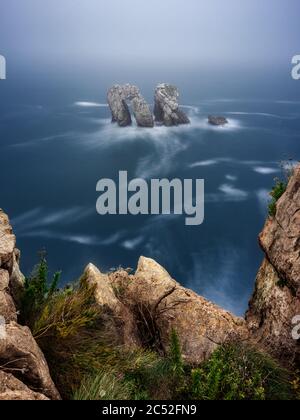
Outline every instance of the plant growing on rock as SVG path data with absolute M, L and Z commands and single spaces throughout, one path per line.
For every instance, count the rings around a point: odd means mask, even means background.
M 283 176 L 283 179 L 275 178 L 275 184 L 272 189 L 270 193 L 271 200 L 268 206 L 269 212 L 270 217 L 276 217 L 277 205 L 278 201 L 286 191 L 287 186 L 290 179 L 293 175 L 295 167 L 294 163 L 295 163 L 293 159 L 289 159 L 291 160 L 281 162 L 280 165 Z

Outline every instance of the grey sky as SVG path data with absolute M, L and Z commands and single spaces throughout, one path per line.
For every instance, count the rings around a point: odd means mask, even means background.
M 188 66 L 199 64 L 216 65 L 237 64 L 255 66 L 265 65 L 269 62 L 284 62 L 300 50 L 300 0 L 145 0 L 1 0 L 0 31 L 0 53 L 60 60 L 71 60 L 80 58 L 98 60 L 105 60 L 112 63 L 121 63 L 125 60 L 139 60 L 152 63 L 175 63 Z

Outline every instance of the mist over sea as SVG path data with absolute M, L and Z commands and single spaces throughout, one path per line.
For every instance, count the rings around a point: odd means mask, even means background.
M 62 281 L 67 283 L 79 277 L 88 262 L 92 262 L 104 271 L 120 266 L 135 268 L 140 255 L 154 258 L 166 268 L 174 278 L 183 284 L 237 314 L 243 314 L 254 285 L 255 276 L 263 257 L 257 242 L 257 237 L 263 226 L 267 213 L 268 192 L 272 187 L 274 178 L 280 176 L 279 162 L 286 159 L 300 160 L 300 84 L 291 80 L 288 66 L 272 71 L 260 69 L 252 70 L 233 69 L 179 68 L 131 68 L 126 63 L 122 70 L 99 64 L 93 68 L 66 68 L 61 72 L 48 67 L 32 69 L 25 63 L 9 67 L 7 80 L 1 84 L 0 109 L 0 162 L 1 195 L 0 206 L 10 215 L 22 254 L 21 267 L 27 275 L 37 260 L 37 252 L 43 248 L 47 250 L 51 270 L 63 270 Z M 184 222 L 185 216 L 99 216 L 96 212 L 96 183 L 101 178 L 117 179 L 119 170 L 127 170 L 129 178 L 205 178 L 205 223 L 197 227 L 187 227 Z M 110 124 L 110 112 L 106 105 L 106 91 L 115 82 L 137 84 L 148 101 L 152 104 L 154 88 L 158 82 L 170 82 L 178 86 L 181 94 L 180 102 L 192 120 L 190 125 L 177 128 L 156 127 L 152 130 L 133 127 L 122 129 Z M 230 122 L 225 128 L 213 128 L 206 123 L 208 114 L 224 115 Z

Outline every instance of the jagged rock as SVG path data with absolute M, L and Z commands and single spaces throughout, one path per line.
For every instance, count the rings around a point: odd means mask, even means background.
M 167 271 L 152 259 L 141 257 L 135 275 L 129 275 L 124 271 L 110 274 L 110 281 L 116 287 L 122 289 L 121 300 L 128 306 L 135 317 L 140 333 L 141 342 L 148 345 L 154 342 L 162 351 L 167 352 L 170 342 L 171 329 L 175 329 L 180 339 L 184 358 L 190 363 L 197 364 L 208 358 L 217 346 L 230 339 L 244 339 L 248 337 L 248 332 L 245 321 L 232 315 L 189 290 L 184 288 L 171 278 Z
M 28 327 L 23 327 L 12 321 L 5 325 L 5 329 L 6 331 L 5 338 L 0 339 L 0 354 L 1 366 L 5 365 L 6 369 L 14 372 L 18 372 L 19 376 L 26 385 L 31 388 L 42 393 L 51 399 L 60 399 L 59 394 L 54 385 L 51 379 L 48 367 L 45 359 L 42 353 L 34 339 Z
M 20 271 L 18 262 L 19 262 L 20 253 L 15 247 L 15 237 L 12 232 L 8 217 L 0 209 L 0 316 L 4 318 L 5 324 L 1 324 L 0 347 L 0 399 L 5 399 L 10 396 L 14 399 L 22 398 L 45 399 L 61 399 L 52 381 L 46 361 L 42 353 L 28 328 L 17 325 L 17 311 L 20 295 L 22 291 L 23 287 L 24 278 Z M 14 382 L 15 378 L 12 376 L 3 376 L 3 371 L 18 375 L 18 379 L 24 381 L 23 388 L 20 382 Z M 19 383 L 15 393 L 14 388 L 10 389 L 10 385 L 15 383 Z
M 120 127 L 125 127 L 131 125 L 132 121 L 130 111 L 126 101 L 132 102 L 134 116 L 136 120 L 138 126 L 143 127 L 153 127 L 154 125 L 153 117 L 149 107 L 147 103 L 136 86 L 127 84 L 122 86 L 120 85 L 114 85 L 108 92 L 107 99 L 108 97 L 108 102 L 112 115 L 112 122 L 117 122 Z
M 296 315 L 300 314 L 300 302 L 299 298 L 295 297 L 288 287 L 281 285 L 279 275 L 271 264 L 265 259 L 258 273 L 256 280 L 255 292 L 249 304 L 249 309 L 246 315 L 248 326 L 254 340 L 265 347 L 271 354 L 287 365 L 291 365 L 299 363 L 300 359 L 300 350 L 298 345 L 292 336 L 292 320 Z
M 279 359 L 288 364 L 300 365 L 300 354 L 299 341 L 292 339 L 292 321 L 294 317 L 300 315 L 300 166 L 297 167 L 290 181 L 286 191 L 277 203 L 276 216 L 268 219 L 259 238 L 266 257 L 259 271 L 256 281 L 255 291 L 250 302 L 246 318 L 250 329 L 255 339 Z
M 12 375 L 13 374 L 6 373 L 0 370 L 0 400 L 50 400 L 41 393 L 35 392 L 30 389 L 24 384 L 19 380 Z
M 219 116 L 214 116 L 210 115 L 208 118 L 208 122 L 212 125 L 217 126 L 223 126 L 229 123 L 227 119 L 225 117 Z
M 262 232 L 259 237 L 260 243 L 267 257 L 278 273 L 280 277 L 288 282 L 293 289 L 297 292 L 300 286 L 300 165 L 295 170 L 295 171 L 289 183 L 286 191 L 279 200 L 276 207 L 276 216 L 268 219 Z
M 12 229 L 9 223 L 9 220 L 6 214 L 0 208 L 0 267 L 4 266 L 6 264 L 11 260 L 15 247 L 16 240 L 15 236 L 12 231 Z
M 120 344 L 127 346 L 134 346 L 140 344 L 138 337 L 137 327 L 134 321 L 134 317 L 126 306 L 118 299 L 116 295 L 118 293 L 117 289 L 115 293 L 109 279 L 109 276 L 100 272 L 93 264 L 89 264 L 86 268 L 82 277 L 82 280 L 87 282 L 90 285 L 95 286 L 95 297 L 97 302 L 103 309 L 103 315 L 106 320 L 107 327 L 111 330 L 114 329 L 114 336 L 118 337 Z
M 9 288 L 9 274 L 6 270 L 0 269 L 0 316 L 4 317 L 5 321 L 8 322 L 13 321 L 17 321 L 17 314 L 15 305 L 13 300 L 9 293 L 8 294 Z
M 179 94 L 178 89 L 174 86 L 167 84 L 163 83 L 158 85 L 155 92 L 155 99 L 154 114 L 156 122 L 161 123 L 167 126 L 171 126 L 190 123 L 190 121 L 186 114 L 181 110 L 180 111 L 178 102 Z

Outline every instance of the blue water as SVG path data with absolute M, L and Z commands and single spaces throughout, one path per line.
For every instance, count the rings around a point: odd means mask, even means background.
M 210 91 L 203 80 L 193 84 L 179 80 L 183 104 L 191 119 L 191 125 L 178 128 L 141 129 L 134 127 L 122 129 L 111 125 L 109 111 L 105 104 L 106 91 L 113 79 L 97 77 L 81 83 L 49 78 L 49 83 L 24 75 L 18 78 L 14 75 L 13 80 L 0 83 L 0 191 L 1 195 L 0 206 L 10 215 L 22 254 L 22 270 L 28 274 L 37 259 L 37 251 L 46 248 L 51 270 L 63 270 L 62 282 L 66 283 L 79 277 L 88 262 L 93 262 L 104 271 L 119 266 L 135 268 L 140 254 L 156 259 L 181 283 L 237 314 L 243 314 L 253 288 L 256 273 L 263 257 L 256 240 L 266 218 L 268 193 L 276 176 L 280 176 L 279 162 L 284 159 L 300 159 L 300 102 L 287 90 L 284 96 L 284 83 L 268 94 L 268 86 L 262 91 L 258 85 L 253 93 L 245 80 L 237 81 L 238 85 L 232 88 L 233 82 L 222 89 Z M 204 178 L 206 191 L 205 220 L 203 225 L 196 227 L 185 227 L 184 216 L 99 216 L 96 212 L 96 183 L 101 178 L 117 178 L 119 170 L 127 170 L 130 178 Z M 230 120 L 227 128 L 212 128 L 206 122 L 208 114 L 222 114 Z M 129 80 L 139 84 L 150 102 L 155 85 L 154 80 L 145 78 L 144 80 Z M 175 77 L 170 82 L 177 83 Z

